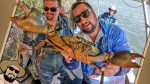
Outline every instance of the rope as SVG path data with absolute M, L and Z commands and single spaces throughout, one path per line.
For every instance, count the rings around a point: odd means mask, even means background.
M 128 4 L 128 3 L 123 0 L 122 0 L 126 5 L 132 8 L 138 8 L 143 6 L 143 4 L 138 6 L 132 6 Z M 145 0 L 143 0 L 143 1 L 144 1 Z

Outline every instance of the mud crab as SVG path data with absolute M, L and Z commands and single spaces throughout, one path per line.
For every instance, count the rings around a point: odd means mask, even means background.
M 47 35 L 47 39 L 43 40 L 42 40 L 36 44 L 34 48 L 40 48 L 46 42 L 52 45 L 50 46 L 52 47 L 48 47 L 48 48 L 57 52 L 61 53 L 65 52 L 66 53 L 72 58 L 80 61 L 87 64 L 91 65 L 96 68 L 99 69 L 101 68 L 96 65 L 95 66 L 95 62 L 102 61 L 109 62 L 120 66 L 121 67 L 135 68 L 139 68 L 140 66 L 136 63 L 132 62 L 133 59 L 138 58 L 142 58 L 144 57 L 136 53 L 130 53 L 126 51 L 124 51 L 116 53 L 108 53 L 100 54 L 100 52 L 96 46 L 92 43 L 87 41 L 84 39 L 80 37 L 70 36 L 62 36 L 60 37 L 56 32 L 54 27 L 48 28 L 50 27 L 46 26 L 46 20 L 43 14 L 38 11 L 38 10 L 34 8 L 30 9 L 29 8 L 27 5 L 20 3 L 18 3 L 18 6 L 23 9 L 24 12 L 24 16 L 22 17 L 17 16 L 11 17 L 11 21 L 17 25 L 20 28 L 24 30 L 29 32 L 45 34 Z

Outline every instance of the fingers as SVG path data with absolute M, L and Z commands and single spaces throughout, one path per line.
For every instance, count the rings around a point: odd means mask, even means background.
M 27 44 L 22 43 L 19 45 L 18 52 L 18 53 L 22 55 L 23 56 L 29 56 L 30 52 L 28 51 L 32 49 L 28 48 L 30 47 L 26 45 Z
M 29 50 L 25 50 L 18 52 L 24 57 L 25 57 L 29 56 L 30 52 L 29 54 Z
M 70 63 L 72 59 L 73 58 L 69 58 L 71 57 L 64 52 L 61 52 L 61 53 L 64 57 L 67 63 Z
M 96 69 L 96 73 L 101 74 L 102 74 L 102 69 Z
M 67 63 L 71 63 L 72 58 L 68 58 L 66 59 L 65 57 L 65 59 Z
M 105 63 L 105 68 L 116 70 L 114 69 L 119 68 L 119 66 L 114 64 L 108 63 L 106 65 Z
M 120 67 L 116 65 L 112 64 L 108 63 L 110 64 L 106 64 L 106 66 L 101 68 L 101 71 L 104 71 L 104 75 L 107 76 L 112 76 L 116 74 L 120 69 Z

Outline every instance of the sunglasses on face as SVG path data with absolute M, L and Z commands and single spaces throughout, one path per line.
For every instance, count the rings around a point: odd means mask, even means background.
M 14 68 L 9 66 L 8 68 L 12 71 L 16 70 L 15 71 L 15 73 L 17 73 L 18 75 L 19 71 L 15 69 Z
M 56 12 L 57 11 L 57 7 L 53 7 L 49 8 L 45 6 L 44 9 L 44 11 L 48 11 L 50 9 L 51 12 Z
M 81 15 L 83 18 L 87 18 L 90 14 L 88 10 L 84 10 L 86 11 L 81 12 L 81 14 L 75 17 L 73 17 L 73 21 L 76 23 L 79 23 L 81 19 L 80 20 Z

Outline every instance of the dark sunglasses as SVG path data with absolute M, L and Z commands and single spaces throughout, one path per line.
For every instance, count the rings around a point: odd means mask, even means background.
M 86 11 L 81 12 L 81 14 L 75 17 L 73 17 L 73 21 L 76 23 L 79 23 L 81 19 L 80 20 L 81 15 L 83 18 L 87 18 L 90 14 L 89 10 L 84 10 Z
M 19 73 L 19 71 L 15 69 L 14 68 L 9 66 L 8 68 L 12 71 L 16 70 L 15 71 L 15 73 Z
M 57 7 L 55 7 L 49 8 L 45 6 L 44 9 L 44 11 L 48 11 L 50 9 L 51 12 L 56 12 L 57 11 Z

